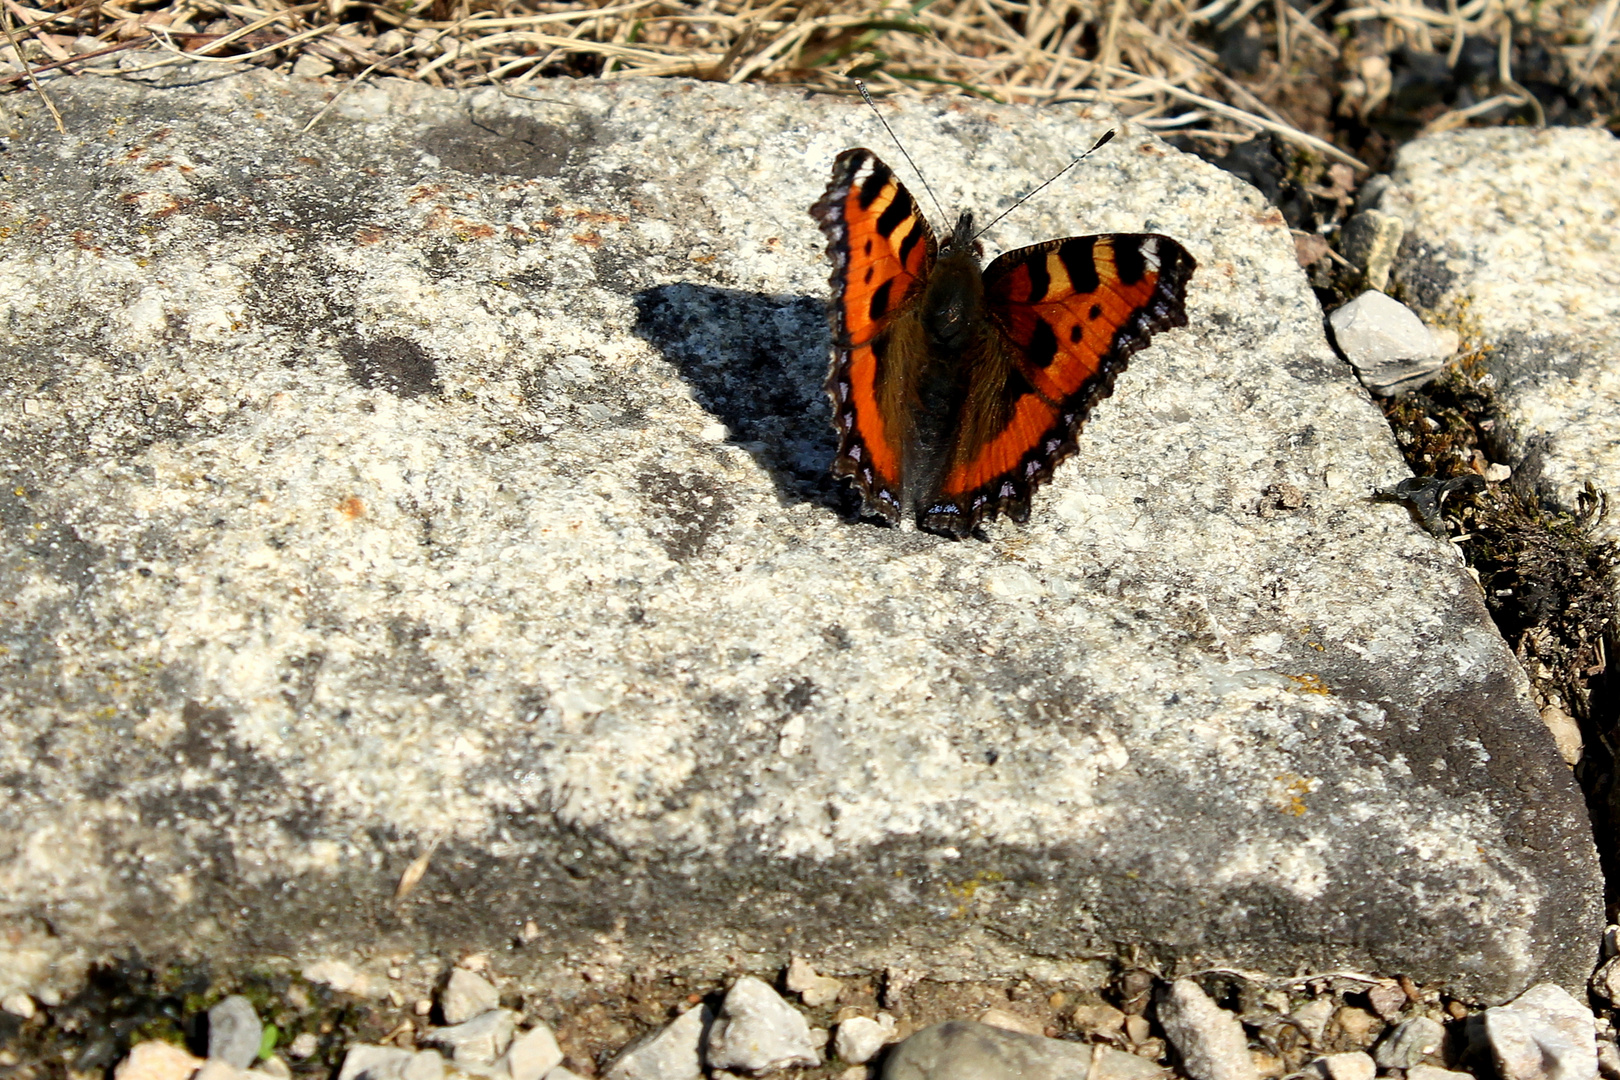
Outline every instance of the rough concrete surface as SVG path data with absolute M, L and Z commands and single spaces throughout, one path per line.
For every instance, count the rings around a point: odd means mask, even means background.
M 534 100 L 389 82 L 351 87 L 307 135 L 329 87 L 212 69 L 172 72 L 156 83 L 55 80 L 66 137 L 27 95 L 6 99 L 0 345 L 4 624 L 0 624 L 0 979 L 28 988 L 66 980 L 104 949 L 368 963 L 380 948 L 507 948 L 533 922 L 504 968 L 597 962 L 713 971 L 775 967 L 795 952 L 829 973 L 894 965 L 938 974 L 1093 973 L 1097 959 L 1402 973 L 1498 1001 L 1545 977 L 1575 988 L 1589 972 L 1600 928 L 1595 860 L 1579 795 L 1454 550 L 1369 493 L 1406 475 L 1383 420 L 1327 344 L 1283 218 L 1232 177 L 1131 129 L 986 237 L 993 251 L 1075 232 L 1159 230 L 1196 257 L 1188 328 L 1164 334 L 1134 361 L 1022 528 L 1002 521 L 965 543 L 855 520 L 824 472 L 834 445 L 824 396 L 826 263 L 808 208 L 842 148 L 882 140 L 873 116 L 854 101 L 689 82 L 550 82 Z M 997 210 L 1095 140 L 1109 119 L 1070 106 L 1038 112 L 961 101 L 897 104 L 887 113 L 947 206 Z
M 1487 369 L 1496 379 L 1502 411 L 1495 430 L 1499 460 L 1517 466 L 1527 457 L 1546 493 L 1568 509 L 1588 482 L 1612 493 L 1620 486 L 1620 284 L 1620 140 L 1603 130 L 1499 128 L 1451 132 L 1417 140 L 1403 147 L 1379 206 L 1405 220 L 1406 232 L 1395 276 L 1404 297 L 1429 316 L 1453 322 L 1475 346 L 1484 346 Z M 1600 526 L 1606 535 L 1620 538 L 1620 513 Z

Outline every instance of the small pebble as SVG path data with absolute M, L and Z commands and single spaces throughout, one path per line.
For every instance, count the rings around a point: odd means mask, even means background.
M 1316 1046 L 1321 1044 L 1326 1027 L 1335 1010 L 1335 1001 L 1330 997 L 1319 997 L 1303 1003 L 1291 1013 L 1290 1017 L 1307 1036 L 1311 1045 Z
M 786 972 L 785 983 L 788 990 L 798 994 L 805 1005 L 813 1008 L 836 1000 L 843 987 L 841 982 L 835 978 L 819 975 L 809 963 L 798 957 L 793 957 Z
M 1384 1069 L 1408 1069 L 1423 1062 L 1425 1058 L 1438 1054 L 1444 1042 L 1445 1030 L 1436 1020 L 1421 1016 L 1403 1022 L 1388 1031 L 1378 1045 L 1374 1055 L 1377 1064 Z
M 1152 1026 L 1145 1016 L 1137 1015 L 1126 1015 L 1124 1022 L 1124 1027 L 1127 1038 L 1133 1045 L 1140 1046 L 1146 1043 L 1151 1037 Z
M 1376 1017 L 1364 1010 L 1349 1006 L 1345 1006 L 1338 1009 L 1333 1015 L 1333 1020 L 1346 1039 L 1354 1044 L 1367 1046 L 1371 1044 L 1374 1025 L 1378 1023 Z
M 314 1054 L 318 1048 L 318 1040 L 315 1034 L 311 1032 L 304 1032 L 296 1036 L 288 1046 L 287 1051 L 290 1056 L 301 1060 L 308 1058 Z
M 171 1044 L 154 1039 L 136 1044 L 127 1056 L 114 1070 L 114 1080 L 186 1080 L 203 1065 L 204 1061 Z
M 563 1055 L 550 1028 L 543 1024 L 538 1024 L 514 1039 L 503 1060 L 505 1070 L 512 1080 L 541 1080 L 561 1063 Z
M 896 1028 L 894 1016 L 882 1011 L 875 1019 L 859 1016 L 847 1019 L 838 1024 L 834 1046 L 838 1057 L 843 1061 L 853 1064 L 863 1064 L 871 1059 L 888 1043 L 893 1041 Z
M 1329 318 L 1336 344 L 1370 391 L 1385 396 L 1420 387 L 1438 376 L 1450 354 L 1445 342 L 1438 341 L 1415 313 L 1398 301 L 1378 291 L 1368 291 L 1334 311 Z
M 459 1025 L 499 1006 L 499 994 L 487 980 L 467 969 L 458 967 L 451 972 L 440 1001 L 441 1010 L 448 1025 Z
M 445 1064 L 441 1056 L 433 1051 L 415 1052 L 397 1047 L 362 1044 L 348 1049 L 337 1080 L 445 1080 Z
M 367 988 L 367 981 L 364 975 L 358 972 L 352 965 L 340 960 L 328 960 L 309 965 L 302 969 L 301 974 L 309 982 L 327 985 L 334 990 L 363 996 Z
M 1158 1018 L 1168 1038 L 1181 1056 L 1186 1073 L 1195 1080 L 1258 1080 L 1242 1025 L 1236 1016 L 1218 1006 L 1191 979 L 1179 979 L 1160 991 L 1158 999 Z
M 426 1044 L 440 1046 L 449 1050 L 452 1060 L 460 1065 L 490 1066 L 503 1055 L 512 1042 L 518 1014 L 507 1009 L 493 1009 L 460 1024 L 429 1029 L 419 1040 Z
M 1307 1071 L 1322 1080 L 1373 1080 L 1378 1069 L 1373 1056 L 1361 1051 L 1356 1051 L 1325 1056 L 1314 1061 L 1307 1067 Z
M 277 1056 L 273 1055 L 262 1060 L 249 1071 L 249 1077 L 264 1077 L 270 1080 L 291 1080 L 292 1072 L 287 1063 Z
M 202 1067 L 192 1076 L 191 1080 L 248 1080 L 247 1071 L 236 1066 L 225 1060 L 217 1058 L 209 1058 L 204 1063 Z
M 746 976 L 737 980 L 727 993 L 707 1037 L 706 1060 L 711 1068 L 728 1069 L 737 1068 L 754 1074 L 796 1066 L 818 1066 L 822 1061 L 809 1033 L 809 1026 L 803 1015 L 781 998 L 769 985 L 754 977 Z
M 1592 1013 L 1561 988 L 1545 982 L 1529 989 L 1508 1005 L 1491 1008 L 1484 1013 L 1483 1027 L 1501 1080 L 1593 1080 L 1599 1071 Z
M 36 1014 L 36 1008 L 34 1000 L 27 994 L 19 992 L 7 995 L 0 1001 L 0 1010 L 25 1020 L 31 1020 Z
M 883 1068 L 883 1080 L 1071 1080 L 1089 1075 L 1094 1057 L 1091 1046 L 1024 1034 L 968 1021 L 949 1021 L 922 1029 L 892 1049 Z M 1141 1080 L 1135 1076 L 1115 1076 L 1112 1080 Z
M 689 1009 L 669 1025 L 633 1043 L 616 1057 L 605 1073 L 605 1080 L 700 1080 L 703 1074 L 701 1053 L 703 1034 L 710 1021 L 710 1013 L 706 1006 L 699 1005 Z
M 1423 1065 L 1417 1065 L 1408 1070 L 1405 1080 L 1474 1080 L 1470 1073 L 1453 1071 L 1433 1066 Z
M 1365 210 L 1352 216 L 1345 222 L 1342 238 L 1343 253 L 1348 260 L 1363 271 L 1368 284 L 1373 288 L 1381 291 L 1386 288 L 1405 232 L 1405 223 L 1401 218 L 1374 210 Z
M 1083 1004 L 1075 1006 L 1070 1015 L 1070 1023 L 1078 1030 L 1084 1034 L 1106 1038 L 1112 1036 L 1117 1036 L 1122 1032 L 1126 1018 L 1124 1013 L 1108 1004 L 1088 1005 Z
M 229 995 L 208 1010 L 207 1058 L 226 1062 L 238 1069 L 244 1069 L 251 1065 L 258 1057 L 263 1035 L 263 1026 L 252 1003 L 243 995 Z
M 1388 985 L 1380 984 L 1370 988 L 1367 993 L 1368 999 L 1374 1013 L 1387 1023 L 1395 1023 L 1400 1013 L 1409 1002 L 1404 990 L 1397 984 Z

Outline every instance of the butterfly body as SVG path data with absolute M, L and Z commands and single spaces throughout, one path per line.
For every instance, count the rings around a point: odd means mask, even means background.
M 1195 262 L 1174 239 L 1148 234 L 1069 238 L 1008 252 L 982 270 L 971 214 L 964 214 L 941 248 L 908 192 L 874 153 L 857 148 L 839 155 L 827 193 L 810 209 L 826 234 L 832 263 L 832 361 L 827 384 L 841 441 L 832 472 L 853 478 L 868 512 L 960 538 L 997 513 L 1027 521 L 1031 494 L 1076 447 L 1075 438 L 1095 401 L 1111 392 L 1114 377 L 1155 330 L 1187 323 L 1182 299 Z

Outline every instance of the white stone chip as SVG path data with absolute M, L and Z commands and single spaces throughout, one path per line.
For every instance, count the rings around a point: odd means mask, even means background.
M 815 1066 L 821 1064 L 821 1057 L 812 1041 L 807 1020 L 764 982 L 750 975 L 737 980 L 728 992 L 707 1037 L 707 1061 L 711 1068 L 737 1068 L 756 1074 L 795 1066 Z
M 291 1080 L 292 1072 L 288 1064 L 278 1056 L 273 1055 L 262 1060 L 247 1072 L 248 1077 L 258 1080 L 265 1077 L 269 1080 Z
M 1324 1056 L 1307 1065 L 1307 1073 L 1323 1080 L 1373 1080 L 1377 1072 L 1377 1064 L 1372 1056 L 1362 1051 L 1355 1051 Z
M 514 1039 L 502 1061 L 512 1080 L 541 1080 L 562 1062 L 563 1055 L 549 1026 L 538 1024 Z
M 506 1052 L 512 1042 L 518 1014 L 506 1009 L 493 1009 L 461 1024 L 430 1029 L 421 1037 L 421 1041 L 449 1049 L 452 1060 L 459 1065 L 490 1066 Z
M 605 1074 L 605 1080 L 702 1080 L 702 1040 L 710 1019 L 709 1010 L 700 1004 L 688 1010 L 667 1026 L 630 1045 L 611 1064 Z
M 247 1080 L 247 1071 L 232 1064 L 226 1060 L 215 1058 L 209 1058 L 204 1062 L 203 1066 L 193 1074 L 190 1080 Z
M 1302 1004 L 1291 1013 L 1290 1017 L 1308 1037 L 1312 1044 L 1320 1044 L 1328 1023 L 1337 1007 L 1335 1000 L 1331 997 L 1324 996 L 1313 999 Z
M 813 1008 L 835 1000 L 844 986 L 839 980 L 818 974 L 815 968 L 801 958 L 795 957 L 790 961 L 785 978 L 786 989 L 799 994 L 805 1005 Z M 801 732 L 803 727 L 803 719 L 799 718 Z
M 311 964 L 303 968 L 301 972 L 302 976 L 310 982 L 324 984 L 336 991 L 364 995 L 368 980 L 349 963 L 339 960 L 327 960 Z
M 1369 290 L 1333 312 L 1329 318 L 1338 346 L 1371 391 L 1387 395 L 1421 385 L 1440 371 L 1449 353 L 1411 309 L 1383 293 Z
M 406 1067 L 414 1056 L 414 1052 L 399 1047 L 358 1044 L 349 1048 L 346 1053 L 337 1080 L 402 1080 Z
M 1217 1006 L 1195 982 L 1180 978 L 1159 993 L 1158 1018 L 1168 1038 L 1181 1056 L 1186 1073 L 1195 1080 L 1259 1080 L 1241 1023 L 1236 1016 Z
M 1428 1017 L 1420 1016 L 1399 1023 L 1384 1036 L 1375 1051 L 1374 1056 L 1378 1066 L 1388 1069 L 1408 1069 L 1421 1063 L 1423 1059 L 1439 1052 L 1444 1042 L 1445 1032 L 1442 1024 Z
M 33 1018 L 36 1013 L 35 1001 L 26 993 L 17 992 L 5 996 L 0 1002 L 0 1010 L 18 1017 L 26 1021 Z
M 114 1070 L 114 1080 L 186 1080 L 203 1065 L 204 1061 L 171 1044 L 156 1040 L 150 1040 L 136 1044 Z
M 1418 1065 L 1407 1071 L 1407 1080 L 1475 1080 L 1470 1073 L 1454 1071 L 1434 1066 Z
M 851 1064 L 863 1064 L 871 1059 L 888 1043 L 894 1040 L 896 1022 L 893 1016 L 885 1012 L 879 1013 L 876 1019 L 860 1016 L 850 1018 L 838 1024 L 834 1039 L 834 1049 L 840 1059 Z
M 459 1025 L 499 1006 L 499 994 L 488 980 L 462 967 L 452 969 L 440 1002 L 441 1008 L 447 1025 Z

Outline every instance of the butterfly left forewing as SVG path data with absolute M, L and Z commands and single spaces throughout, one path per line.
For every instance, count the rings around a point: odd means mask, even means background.
M 895 521 L 899 517 L 906 419 L 895 371 L 907 351 L 894 348 L 894 329 L 913 305 L 927 278 L 936 253 L 936 240 L 909 193 L 877 155 L 865 149 L 852 149 L 838 155 L 826 194 L 810 209 L 828 240 L 828 253 L 832 263 L 830 317 L 833 355 L 826 386 L 833 403 L 840 444 L 833 466 L 833 475 L 854 477 L 868 509 Z
M 1093 406 L 1112 392 L 1114 380 L 1157 331 L 1186 325 L 1185 291 L 1196 264 L 1179 242 L 1157 234 L 1117 234 L 1057 240 L 1003 254 L 984 273 L 986 310 L 995 331 L 960 428 L 959 440 L 937 498 L 931 501 L 924 525 L 965 536 L 984 517 L 1005 513 L 1020 523 L 1028 518 L 1030 496 L 1077 447 L 1076 438 Z

